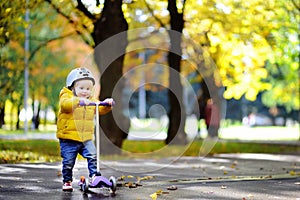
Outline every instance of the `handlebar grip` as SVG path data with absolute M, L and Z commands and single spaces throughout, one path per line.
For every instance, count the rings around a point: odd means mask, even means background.
M 92 102 L 87 105 L 82 101 L 80 101 L 79 104 L 81 106 L 98 106 L 96 105 L 101 106 L 103 106 L 110 107 L 115 105 L 115 101 L 112 102 L 112 105 L 111 105 L 108 103 L 103 101 L 97 102 Z
M 112 104 L 110 104 L 106 102 L 101 102 L 101 100 L 98 104 L 98 105 L 103 106 L 105 106 L 110 107 L 115 105 L 115 101 L 112 102 Z

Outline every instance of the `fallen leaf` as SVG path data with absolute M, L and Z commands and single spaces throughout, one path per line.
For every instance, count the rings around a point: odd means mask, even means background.
M 125 184 L 126 187 L 130 187 L 134 184 L 132 182 L 128 182 L 126 183 Z
M 157 195 L 161 195 L 162 194 L 162 190 L 157 190 L 156 193 Z
M 61 171 L 57 171 L 57 175 L 58 177 L 62 176 L 62 175 Z
M 295 171 L 293 171 L 293 170 L 288 173 L 293 176 L 296 174 Z
M 174 185 L 167 187 L 167 190 L 175 190 L 179 189 L 175 186 Z
M 202 193 L 206 194 L 213 194 L 215 192 L 211 191 L 206 191 Z
M 149 196 L 153 199 L 151 200 L 156 200 L 157 198 L 157 193 L 156 192 L 152 194 Z
M 255 196 L 253 194 L 249 194 L 248 196 L 249 198 L 253 198 Z
M 137 185 L 136 184 L 132 184 L 128 187 L 131 188 L 137 188 Z
M 152 179 L 155 177 L 153 176 L 147 176 L 140 178 L 139 181 L 143 180 L 147 180 Z
M 143 185 L 137 182 L 136 185 L 137 186 L 143 186 Z
M 122 176 L 118 178 L 118 181 L 120 181 L 124 180 L 126 176 L 122 175 Z

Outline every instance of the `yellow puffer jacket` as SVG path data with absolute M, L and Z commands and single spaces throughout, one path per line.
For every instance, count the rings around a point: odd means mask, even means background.
M 67 139 L 82 142 L 93 139 L 94 131 L 94 124 L 95 106 L 79 106 L 79 98 L 75 96 L 72 91 L 65 87 L 61 90 L 60 94 L 59 109 L 57 125 L 57 132 L 56 136 L 60 139 Z M 111 110 L 111 107 L 99 106 L 99 114 L 103 115 L 107 113 Z M 91 99 L 89 100 L 96 101 L 96 99 Z

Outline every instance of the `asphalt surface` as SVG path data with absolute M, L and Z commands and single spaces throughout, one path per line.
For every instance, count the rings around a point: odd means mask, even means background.
M 86 163 L 83 161 L 78 161 L 75 166 L 74 173 L 73 192 L 63 192 L 61 188 L 62 186 L 61 167 L 61 163 L 39 163 L 17 164 L 0 164 L 0 199 L 11 200 L 21 199 L 24 200 L 62 199 L 60 200 L 94 199 L 136 200 L 167 199 L 195 199 L 249 200 L 256 199 L 263 200 L 267 199 L 294 200 L 300 200 L 300 155 L 294 155 L 246 154 L 224 154 L 211 157 L 185 157 L 157 159 L 140 159 L 109 161 L 101 161 L 101 172 L 105 177 L 115 176 L 118 180 L 118 185 L 116 194 L 111 194 L 108 189 L 94 189 L 86 194 L 82 192 L 77 184 L 78 180 L 81 175 L 87 175 Z

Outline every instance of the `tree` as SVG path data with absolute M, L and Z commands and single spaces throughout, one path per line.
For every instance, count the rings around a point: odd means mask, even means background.
M 120 80 L 123 74 L 123 63 L 125 55 L 125 51 L 128 43 L 127 40 L 127 36 L 128 24 L 124 17 L 122 9 L 122 0 L 117 0 L 115 1 L 105 1 L 101 17 L 94 23 L 93 37 L 96 45 L 94 56 L 98 67 L 99 67 L 101 75 L 101 88 L 100 99 L 111 97 L 115 99 L 117 103 L 115 107 L 117 111 L 113 117 L 112 111 L 106 115 L 100 117 L 100 124 L 103 131 L 106 136 L 117 148 L 113 148 L 109 143 L 109 141 L 102 137 L 101 152 L 111 154 L 120 152 L 120 148 L 122 147 L 123 139 L 127 137 L 129 130 L 130 123 L 128 118 L 121 112 L 122 108 L 122 92 L 124 87 L 124 83 L 117 84 Z
M 128 25 L 124 17 L 122 9 L 122 0 L 110 1 L 104 1 L 103 9 L 100 16 L 96 13 L 90 12 L 81 0 L 76 1 L 75 5 L 70 1 L 65 2 L 67 7 L 72 7 L 71 11 L 62 9 L 62 5 L 54 1 L 47 0 L 56 10 L 59 13 L 66 18 L 76 31 L 88 45 L 94 48 L 94 58 L 101 74 L 101 90 L 99 99 L 103 100 L 104 98 L 113 97 L 117 103 L 116 102 L 115 110 L 122 110 L 122 104 L 121 104 L 123 84 L 118 84 L 117 90 L 115 87 L 117 83 L 122 76 L 122 69 L 125 52 L 127 45 L 127 37 L 126 32 L 128 29 Z M 129 128 L 129 119 L 124 116 L 122 112 L 117 112 L 116 116 L 114 116 L 110 113 L 104 116 L 101 116 L 100 124 L 102 136 L 106 135 L 106 137 L 102 137 L 101 152 L 111 154 L 120 152 L 123 140 L 127 135 Z M 121 33 L 119 38 L 115 36 L 116 40 L 110 40 L 114 35 Z M 102 6 L 99 1 L 96 1 L 96 7 Z M 119 126 L 116 121 L 122 122 L 123 126 Z M 114 89 L 118 91 L 112 97 Z M 116 146 L 112 147 L 111 142 Z
M 7 99 L 20 111 L 23 104 L 24 82 L 24 52 L 23 48 L 24 42 L 24 29 L 30 25 L 30 41 L 29 64 L 29 78 L 30 94 L 32 99 L 38 101 L 38 108 L 34 117 L 33 123 L 39 125 L 38 114 L 42 107 L 46 108 L 50 105 L 53 109 L 57 111 L 58 94 L 60 90 L 64 85 L 64 81 L 66 76 L 69 71 L 68 65 L 77 65 L 80 58 L 88 52 L 88 50 L 83 50 L 84 52 L 76 53 L 83 49 L 80 45 L 78 37 L 70 25 L 66 25 L 65 19 L 58 15 L 56 11 L 50 8 L 48 4 L 41 1 L 29 1 L 30 17 L 29 24 L 24 22 L 25 1 L 15 4 L 8 1 L 1 2 L 1 16 L 0 23 L 4 25 L 1 34 L 1 69 L 0 81 L 1 105 L 4 108 Z M 73 46 L 77 45 L 76 51 L 68 49 L 69 45 Z M 1 112 L 3 119 L 0 121 L 4 122 L 4 113 Z M 16 113 L 16 118 L 18 118 L 19 113 Z M 45 21 L 46 15 L 49 20 Z
M 266 62 L 266 66 L 269 76 L 265 79 L 272 85 L 271 89 L 263 93 L 262 99 L 264 104 L 269 107 L 273 107 L 284 106 L 287 112 L 294 110 L 299 110 L 300 106 L 299 93 L 299 86 L 300 82 L 298 70 L 299 72 L 299 52 L 300 38 L 298 24 L 300 19 L 299 15 L 300 9 L 300 4 L 295 1 L 278 1 L 279 7 L 276 12 L 278 13 L 277 18 L 273 22 L 275 26 L 274 28 L 267 37 L 268 42 L 272 48 L 273 56 Z
M 184 11 L 185 1 L 183 1 L 183 7 L 180 13 L 176 4 L 176 0 L 168 0 L 168 8 L 170 15 L 170 21 L 171 29 L 168 33 L 170 38 L 170 48 L 168 56 L 169 69 L 169 88 L 168 93 L 170 106 L 170 110 L 168 114 L 169 120 L 169 126 L 166 141 L 167 144 L 171 143 L 176 144 L 186 144 L 186 134 L 184 130 L 185 126 L 186 115 L 183 103 L 182 95 L 183 91 L 182 85 L 180 81 L 180 68 L 182 49 L 181 50 L 182 33 L 184 26 L 184 21 L 183 17 Z
M 219 97 L 215 89 L 223 85 L 226 87 L 224 97 L 238 99 L 245 95 L 247 99 L 254 100 L 259 92 L 270 89 L 271 85 L 266 80 L 268 73 L 264 66 L 266 60 L 268 59 L 271 52 L 266 38 L 274 27 L 273 21 L 277 15 L 273 14 L 281 7 L 276 3 L 260 0 L 256 0 L 251 2 L 235 1 L 222 2 L 214 1 L 189 1 L 188 5 L 184 0 L 183 2 L 185 13 L 180 13 L 182 6 L 176 8 L 177 14 L 169 9 L 171 20 L 177 16 L 184 17 L 187 24 L 184 28 L 190 39 L 196 42 L 185 46 L 184 52 L 188 57 L 200 69 L 202 80 L 205 80 L 210 87 L 214 88 L 210 95 L 215 95 L 214 99 Z M 169 16 L 164 15 L 160 16 L 156 10 L 160 10 L 165 9 L 162 1 L 156 4 L 151 3 L 151 8 L 149 2 L 145 2 L 146 9 L 141 5 L 141 2 L 128 4 L 127 8 L 138 11 L 139 14 L 128 13 L 130 26 L 137 27 L 142 25 L 153 26 L 156 31 L 161 27 L 167 27 Z M 103 14 L 100 10 L 99 15 L 91 13 L 80 1 L 74 4 L 82 13 L 74 12 L 77 18 L 68 17 L 65 13 L 61 14 L 65 16 L 76 26 L 76 30 L 89 45 L 94 44 L 88 34 L 93 32 L 95 23 Z M 96 4 L 97 8 L 101 10 L 105 5 Z M 183 23 L 180 18 L 176 18 L 175 22 Z M 248 15 L 240 15 L 247 10 Z M 218 70 L 214 70 L 213 61 Z M 115 13 L 122 13 L 120 9 Z M 94 41 L 96 35 L 92 35 Z M 113 83 L 108 86 L 114 86 Z M 106 21 L 109 16 L 106 16 Z
M 18 58 L 21 52 L 19 52 L 20 46 L 15 42 L 11 42 L 8 44 L 4 46 L 6 47 L 1 48 L 1 64 L 0 68 L 1 72 L 0 79 L 0 90 L 1 94 L 0 96 L 1 104 L 0 102 L 1 117 L 0 122 L 1 120 L 1 128 L 4 123 L 5 112 L 5 101 L 8 99 L 13 99 L 13 93 L 19 92 L 18 88 L 22 87 L 23 83 L 23 70 L 17 67 L 22 64 L 22 60 Z M 20 100 L 21 99 L 14 99 L 14 104 L 19 104 Z M 20 94 L 22 94 L 21 91 Z
M 297 70 L 299 69 L 298 60 L 299 50 L 296 49 L 299 44 L 299 36 L 297 36 L 299 17 L 299 4 L 295 1 L 284 1 L 278 0 L 274 1 L 256 0 L 253 1 L 228 1 L 224 2 L 216 1 L 198 1 L 190 2 L 186 6 L 186 12 L 185 19 L 187 24 L 185 29 L 188 34 L 199 46 L 193 46 L 193 48 L 186 48 L 185 52 L 196 66 L 202 66 L 201 60 L 206 61 L 206 58 L 201 58 L 202 55 L 208 55 L 215 63 L 218 70 L 219 78 L 214 78 L 217 85 L 223 84 L 225 87 L 224 97 L 228 99 L 239 99 L 243 97 L 251 101 L 255 100 L 258 94 L 264 91 L 263 102 L 268 106 L 284 105 L 288 110 L 295 109 L 299 109 L 299 82 Z M 204 76 L 210 74 L 209 70 L 200 70 Z M 197 13 L 192 11 L 197 9 Z
M 276 101 L 266 101 L 270 106 L 286 105 L 291 109 L 296 109 L 300 102 L 292 95 L 297 93 L 297 73 L 294 73 L 300 68 L 297 64 L 298 58 L 297 22 L 299 11 L 297 1 L 267 0 L 239 1 L 234 0 L 223 2 L 213 0 L 191 1 L 136 1 L 125 4 L 120 1 L 105 1 L 105 5 L 97 1 L 89 1 L 95 5 L 90 6 L 84 1 L 68 1 L 46 0 L 59 15 L 59 18 L 52 18 L 44 21 L 44 12 L 38 13 L 33 13 L 45 26 L 41 32 L 38 28 L 34 30 L 43 37 L 32 38 L 32 68 L 39 68 L 32 71 L 37 74 L 62 64 L 45 64 L 49 67 L 41 67 L 39 61 L 47 62 L 46 54 L 42 47 L 55 44 L 54 40 L 66 36 L 74 37 L 75 33 L 90 47 L 95 49 L 95 59 L 102 75 L 100 99 L 115 95 L 112 88 L 118 85 L 116 98 L 117 106 L 120 106 L 120 94 L 124 83 L 118 84 L 122 74 L 122 65 L 127 44 L 127 34 L 120 34 L 128 28 L 149 27 L 148 33 L 154 38 L 155 34 L 159 32 L 161 27 L 170 28 L 193 42 L 187 42 L 170 34 L 171 50 L 168 57 L 170 64 L 177 72 L 182 72 L 185 67 L 179 62 L 181 53 L 195 69 L 200 72 L 202 85 L 205 81 L 208 87 L 218 87 L 224 85 L 226 89 L 224 95 L 228 99 L 233 98 L 238 99 L 245 95 L 247 99 L 254 100 L 261 91 L 269 90 L 265 99 L 277 95 Z M 129 124 L 128 119 L 121 114 L 116 118 L 112 118 L 113 113 L 103 117 L 103 132 L 117 134 L 107 136 L 117 146 L 121 146 L 122 140 L 128 131 Z M 3 41 L 9 41 L 12 35 L 16 38 L 21 38 L 20 30 L 16 30 L 6 19 L 13 18 L 13 24 L 18 23 L 18 18 L 12 17 L 16 13 L 24 14 L 24 9 L 19 6 L 5 1 L 0 3 L 10 5 L 5 9 L 0 9 L 3 16 L 0 21 L 6 29 L 0 29 Z M 184 108 L 181 104 L 181 87 L 177 78 L 172 75 L 170 79 L 170 96 L 170 103 L 176 107 Z M 179 118 L 184 122 L 183 110 L 174 109 L 170 115 L 170 136 L 167 140 L 167 143 L 172 140 L 175 132 L 185 133 L 177 123 Z M 42 81 L 37 78 L 32 86 L 34 90 L 41 94 L 45 91 L 52 90 L 48 87 L 40 86 Z M 0 75 L 9 74 L 10 70 L 22 76 L 22 69 L 15 66 L 8 69 L 5 63 Z M 107 41 L 114 42 L 109 38 L 117 38 L 120 46 L 115 53 L 115 42 L 107 46 Z M 7 49 L 1 47 L 1 65 L 6 61 L 2 55 L 9 55 Z M 290 85 L 289 95 L 283 95 L 285 85 Z M 68 72 L 67 68 L 62 70 L 61 77 L 65 77 Z M 216 94 L 215 92 L 205 91 L 206 96 Z M 37 6 L 46 4 L 37 4 L 41 1 L 29 1 Z M 153 38 L 147 37 L 141 41 L 146 43 Z M 136 35 L 135 43 L 142 36 Z M 116 121 L 125 122 L 121 126 Z M 42 94 L 39 98 L 43 99 L 46 95 Z M 68 46 L 63 43 L 55 43 L 64 46 Z M 40 55 L 37 51 L 42 52 L 45 56 Z M 114 110 L 122 110 L 121 106 Z M 37 41 L 44 37 L 43 42 Z M 23 27 L 27 25 L 20 22 Z M 288 42 L 292 38 L 294 42 Z M 22 46 L 22 41 L 18 48 Z
M 10 1 L 1 1 L 0 5 L 1 9 L 0 14 L 0 60 L 0 71 L 1 69 L 0 78 L 0 124 L 0 128 L 4 124 L 5 108 L 5 103 L 7 96 L 11 94 L 19 81 L 21 80 L 22 70 L 16 66 L 11 63 L 16 62 L 19 64 L 21 59 L 18 59 L 14 56 L 19 53 L 20 53 L 18 48 L 20 48 L 16 42 L 11 42 L 17 38 L 21 37 L 21 34 L 17 31 L 18 25 L 21 26 L 23 22 L 21 16 L 23 12 L 24 14 L 24 9 L 22 9 L 21 4 L 15 5 Z

